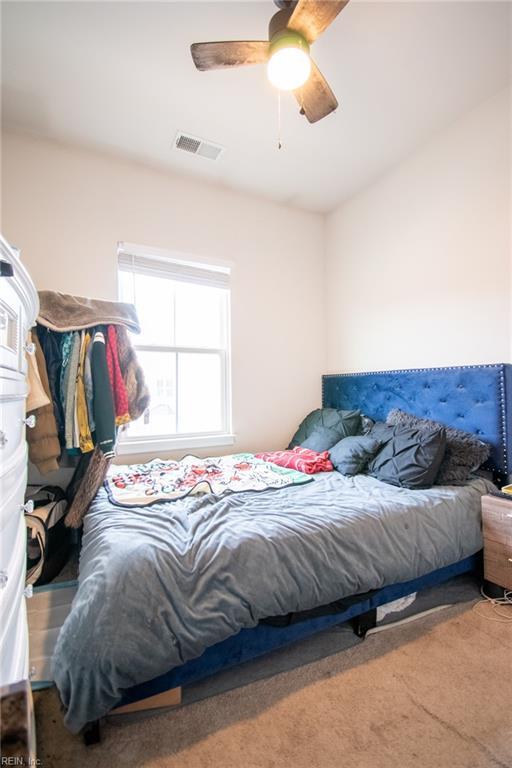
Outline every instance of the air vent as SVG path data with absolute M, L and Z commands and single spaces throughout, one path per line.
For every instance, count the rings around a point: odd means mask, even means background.
M 178 132 L 175 138 L 174 145 L 175 149 L 187 152 L 211 160 L 217 160 L 225 148 L 221 146 L 194 136 L 180 132 Z

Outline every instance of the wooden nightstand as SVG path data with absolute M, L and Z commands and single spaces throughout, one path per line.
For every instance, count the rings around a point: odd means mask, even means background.
M 484 577 L 486 582 L 512 591 L 512 495 L 509 499 L 502 497 L 485 494 L 482 498 L 482 513 L 484 548 Z

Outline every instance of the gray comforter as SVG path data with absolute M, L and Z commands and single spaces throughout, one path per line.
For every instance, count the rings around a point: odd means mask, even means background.
M 251 492 L 221 497 L 191 498 L 144 508 L 126 509 L 112 506 L 101 489 L 86 518 L 80 564 L 79 588 L 70 614 L 60 632 L 53 660 L 54 677 L 66 710 L 66 725 L 75 733 L 87 722 L 100 717 L 116 705 L 124 689 L 153 678 L 201 654 L 208 647 L 265 618 L 308 609 L 348 596 L 417 577 L 466 557 L 481 549 L 480 498 L 492 485 L 478 478 L 463 487 L 437 487 L 423 491 L 402 490 L 363 475 L 351 479 L 334 472 L 321 475 L 307 485 L 257 493 Z

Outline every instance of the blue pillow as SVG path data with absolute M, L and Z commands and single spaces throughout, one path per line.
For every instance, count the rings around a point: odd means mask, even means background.
M 340 438 L 339 432 L 335 429 L 319 425 L 312 432 L 301 444 L 302 447 L 318 452 L 322 452 L 328 450 L 338 442 Z
M 333 446 L 329 453 L 329 457 L 336 470 L 342 474 L 350 476 L 362 473 L 371 459 L 377 454 L 382 445 L 382 441 L 374 437 L 367 435 L 350 436 L 343 439 Z

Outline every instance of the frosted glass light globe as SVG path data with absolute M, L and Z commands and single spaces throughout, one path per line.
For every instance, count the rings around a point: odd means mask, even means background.
M 280 90 L 295 90 L 304 84 L 307 80 L 311 71 L 311 62 L 309 54 L 297 46 L 280 48 L 272 54 L 267 66 L 268 75 L 270 82 Z

